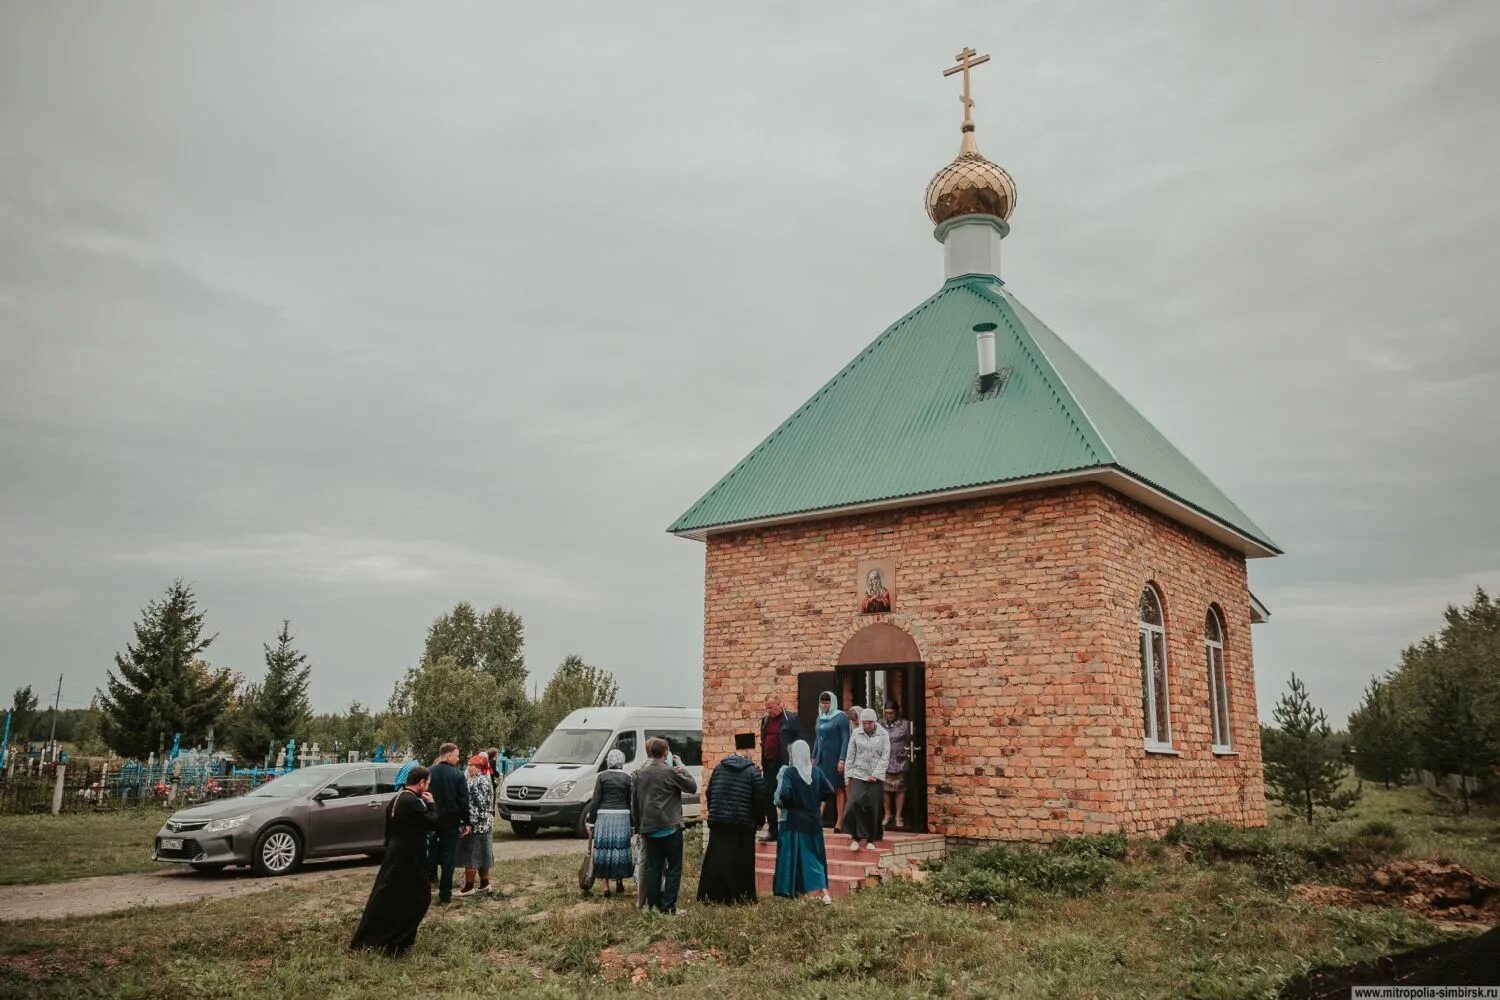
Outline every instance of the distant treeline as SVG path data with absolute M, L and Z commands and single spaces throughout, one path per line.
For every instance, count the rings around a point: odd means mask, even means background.
M 1478 588 L 1472 601 L 1463 607 L 1448 606 L 1441 629 L 1404 650 L 1397 666 L 1381 678 L 1371 681 L 1360 706 L 1350 715 L 1348 731 L 1355 770 L 1363 779 L 1390 784 L 1407 780 L 1416 769 L 1457 778 L 1456 786 L 1466 807 L 1472 790 L 1491 790 L 1500 778 L 1500 603 Z

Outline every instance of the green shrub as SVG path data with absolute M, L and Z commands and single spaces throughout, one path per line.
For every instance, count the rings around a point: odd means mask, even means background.
M 1121 860 L 1127 856 L 1127 841 L 1123 833 L 1117 833 L 1089 835 L 1057 840 L 1050 845 L 1049 849 L 1053 854 L 1075 856 L 1089 856 Z
M 1022 895 L 1022 888 L 1017 882 L 997 872 L 985 869 L 965 867 L 962 871 L 951 868 L 931 880 L 931 886 L 944 902 L 955 903 L 1008 904 L 1019 901 Z
M 1080 895 L 1100 889 L 1117 867 L 1113 854 L 1107 856 L 1099 852 L 1119 850 L 1120 845 L 1099 837 L 1100 842 L 1042 850 L 996 845 L 953 855 L 933 875 L 930 885 L 946 902 L 1017 902 L 1030 892 L 1052 895 Z

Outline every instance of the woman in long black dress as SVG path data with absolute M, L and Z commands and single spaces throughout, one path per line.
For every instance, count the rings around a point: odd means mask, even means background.
M 384 855 L 374 886 L 350 945 L 350 949 L 374 949 L 392 956 L 402 955 L 413 946 L 418 928 L 430 905 L 431 890 L 426 861 L 426 836 L 435 829 L 436 814 L 428 788 L 428 769 L 417 765 L 407 776 L 406 783 L 387 807 Z

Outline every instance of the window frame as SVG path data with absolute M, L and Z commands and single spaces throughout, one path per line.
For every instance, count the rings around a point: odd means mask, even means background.
M 1222 616 L 1215 605 L 1210 605 L 1205 616 L 1203 642 L 1205 661 L 1208 677 L 1211 747 L 1214 754 L 1231 754 L 1235 753 L 1227 668 L 1225 664 L 1225 630 Z M 1209 629 L 1210 622 L 1217 628 L 1218 638 L 1214 639 Z
M 332 788 L 339 792 L 338 799 L 366 798 L 378 794 L 376 790 L 378 786 L 378 774 L 375 766 L 367 763 L 358 767 L 354 767 L 340 774 L 328 782 L 323 788 Z M 369 773 L 369 783 L 363 786 L 366 790 L 358 794 L 347 794 L 339 787 L 340 783 L 360 773 Z
M 678 755 L 686 767 L 702 767 L 703 742 L 701 729 L 683 729 L 649 728 L 645 730 L 647 740 L 658 737 L 666 739 L 669 745 L 669 753 Z
M 1173 754 L 1177 753 L 1172 744 L 1169 671 L 1164 605 L 1159 589 L 1148 581 L 1137 595 L 1137 643 L 1142 675 L 1144 730 L 1143 746 L 1147 752 Z M 1141 602 L 1148 592 L 1151 596 L 1162 623 L 1147 622 L 1140 612 Z M 1158 720 L 1156 711 L 1158 699 L 1165 708 L 1165 720 Z M 1162 689 L 1159 699 L 1155 680 L 1159 667 Z M 1157 663 L 1156 654 L 1157 644 L 1153 640 L 1160 637 L 1161 660 Z

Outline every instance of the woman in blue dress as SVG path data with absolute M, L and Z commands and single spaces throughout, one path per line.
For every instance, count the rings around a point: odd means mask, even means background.
M 849 720 L 845 714 L 838 709 L 836 697 L 832 691 L 824 691 L 819 698 L 819 710 L 816 725 L 816 735 L 812 751 L 813 759 L 818 769 L 828 780 L 834 789 L 836 802 L 834 830 L 839 833 L 839 820 L 844 813 L 846 788 L 842 771 L 852 731 Z
M 831 903 L 828 887 L 827 864 L 822 825 L 822 804 L 835 793 L 832 785 L 819 769 L 814 767 L 809 746 L 803 739 L 792 743 L 789 764 L 780 770 L 774 804 L 782 810 L 773 887 L 774 895 L 791 898 L 818 892 L 824 903 Z

